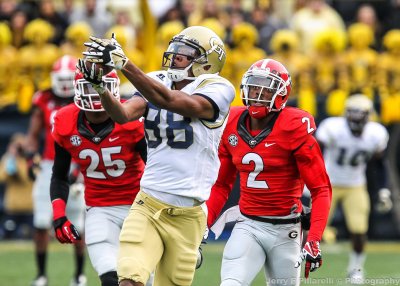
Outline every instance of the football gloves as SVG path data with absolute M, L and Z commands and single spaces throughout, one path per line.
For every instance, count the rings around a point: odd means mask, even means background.
M 83 44 L 88 47 L 89 47 L 89 51 L 84 52 L 83 53 L 87 61 L 94 63 L 98 63 L 109 66 L 115 69 L 120 70 L 127 64 L 128 60 L 123 51 L 120 45 L 115 38 L 115 34 L 113 32 L 112 35 L 111 40 L 106 39 L 102 39 L 91 36 L 90 39 L 92 42 Z M 90 51 L 91 47 L 92 51 Z
M 53 224 L 57 240 L 62 243 L 74 243 L 78 240 L 81 240 L 79 233 L 73 224 L 64 216 L 53 221 Z
M 389 212 L 392 208 L 393 207 L 393 203 L 391 199 L 391 194 L 390 190 L 386 188 L 383 188 L 379 190 L 378 195 L 378 200 L 376 204 L 376 208 L 377 212 L 381 214 L 385 214 Z
M 197 261 L 196 265 L 196 269 L 200 268 L 203 262 L 203 258 L 202 249 L 203 245 L 207 244 L 207 241 L 209 233 L 209 229 L 207 226 L 201 242 L 200 246 L 198 250 Z
M 77 68 L 80 70 L 83 75 L 84 79 L 90 82 L 93 87 L 100 95 L 104 93 L 106 89 L 102 78 L 103 76 L 103 69 L 99 68 L 97 70 L 96 64 L 92 62 L 90 70 L 87 66 L 87 62 L 83 59 L 79 59 L 77 64 Z
M 319 241 L 308 241 L 304 246 L 302 250 L 298 260 L 295 265 L 296 268 L 300 267 L 302 262 L 305 260 L 306 261 L 305 266 L 305 278 L 307 279 L 309 276 L 309 272 L 312 272 L 316 270 L 320 267 L 322 266 L 322 259 Z

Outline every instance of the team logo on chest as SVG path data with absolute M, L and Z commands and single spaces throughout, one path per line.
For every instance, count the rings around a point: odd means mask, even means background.
M 235 134 L 231 134 L 228 138 L 228 141 L 230 145 L 234 147 L 237 146 L 238 142 L 238 138 Z
M 74 135 L 70 137 L 70 141 L 73 146 L 80 146 L 82 142 L 81 138 L 79 136 L 75 135 Z

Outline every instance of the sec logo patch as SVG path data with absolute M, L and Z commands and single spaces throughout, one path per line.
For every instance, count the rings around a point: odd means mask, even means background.
M 237 146 L 238 142 L 238 139 L 236 135 L 235 134 L 231 134 L 228 138 L 228 141 L 230 145 L 234 147 Z
M 79 136 L 75 135 L 74 135 L 70 137 L 70 141 L 73 146 L 80 146 L 82 142 L 81 138 Z

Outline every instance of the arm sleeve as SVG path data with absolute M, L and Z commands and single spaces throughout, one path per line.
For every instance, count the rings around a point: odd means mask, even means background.
M 57 143 L 55 141 L 54 145 L 55 151 L 55 156 L 51 179 L 50 188 L 50 193 L 51 201 L 54 201 L 56 199 L 63 199 L 66 203 L 68 198 L 69 192 L 69 182 L 68 184 L 69 176 L 69 171 L 71 163 L 71 156 L 68 151 L 63 148 Z
M 147 146 L 146 141 L 144 136 L 140 141 L 138 141 L 135 147 L 135 151 L 137 151 L 141 157 L 144 163 L 148 162 L 147 161 Z
M 311 227 L 308 236 L 307 241 L 320 241 L 324 230 L 326 226 L 330 209 L 332 195 L 332 191 L 329 178 L 326 171 L 322 155 L 318 144 L 316 140 L 313 136 L 308 136 L 307 141 L 294 153 L 299 171 L 302 178 L 310 191 L 312 200 L 311 221 Z
M 232 158 L 224 146 L 221 141 L 219 152 L 219 157 L 221 164 L 219 171 L 218 177 L 216 182 L 212 188 L 209 200 L 206 202 L 208 210 L 208 226 L 211 227 L 219 215 L 227 200 L 232 190 L 233 185 L 235 181 L 237 172 L 236 168 L 232 161 Z

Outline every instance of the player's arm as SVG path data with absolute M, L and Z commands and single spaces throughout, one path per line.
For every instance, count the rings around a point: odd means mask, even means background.
M 96 52 L 83 52 L 88 61 L 101 63 L 122 71 L 126 77 L 145 98 L 162 109 L 167 109 L 171 111 L 187 117 L 195 117 L 212 121 L 215 117 L 215 110 L 212 102 L 201 96 L 197 95 L 188 95 L 187 93 L 177 90 L 171 90 L 156 80 L 147 75 L 126 57 L 120 45 L 112 35 L 111 43 L 98 38 L 90 37 L 93 43 L 85 43 L 85 45 L 98 51 Z M 81 72 L 85 65 L 79 68 Z
M 221 164 L 219 171 L 218 177 L 216 182 L 212 188 L 211 192 L 210 197 L 206 202 L 208 210 L 208 221 L 207 223 L 210 228 L 216 220 L 221 212 L 231 192 L 236 178 L 237 172 L 236 168 L 232 161 L 232 157 L 231 156 L 226 149 L 222 141 L 221 142 L 219 153 L 219 157 Z
M 68 151 L 62 148 L 56 141 L 54 146 L 55 150 L 55 156 L 50 186 L 50 195 L 53 211 L 53 224 L 55 231 L 56 238 L 62 243 L 73 243 L 81 238 L 75 227 L 66 217 L 66 208 L 69 192 L 69 171 L 71 163 L 71 156 Z
M 34 106 L 31 116 L 25 144 L 25 148 L 26 152 L 30 153 L 34 153 L 38 151 L 39 149 L 39 141 L 40 137 L 43 127 L 43 114 L 40 108 Z
M 294 154 L 299 171 L 302 178 L 310 191 L 312 202 L 311 221 L 311 225 L 307 240 L 308 241 L 321 241 L 322 235 L 327 223 L 331 201 L 332 191 L 329 178 L 326 171 L 324 162 L 321 151 L 317 142 L 313 136 L 308 136 L 307 139 Z
M 311 221 L 310 230 L 306 242 L 303 247 L 298 261 L 296 262 L 295 267 L 299 267 L 305 259 L 305 278 L 308 278 L 310 272 L 317 270 L 322 264 L 322 258 L 320 246 L 322 235 L 327 223 L 331 202 L 332 191 L 329 178 L 326 172 L 325 166 L 320 148 L 316 140 L 313 136 L 309 135 L 303 144 L 297 148 L 294 154 L 300 174 L 310 191 L 312 200 Z
M 122 70 L 123 73 L 141 94 L 148 100 L 162 109 L 167 109 L 171 111 L 187 117 L 194 117 L 211 120 L 213 119 L 215 113 L 213 104 L 210 101 L 203 97 L 198 95 L 193 95 L 189 96 L 187 93 L 177 90 L 171 90 L 156 80 L 148 76 L 135 65 L 129 61 Z
M 389 188 L 388 168 L 387 163 L 385 150 L 381 150 L 383 151 L 376 152 L 371 159 L 368 164 L 370 168 L 372 165 L 375 171 L 374 174 L 374 178 L 375 186 L 378 191 L 377 197 L 377 201 L 375 206 L 377 211 L 382 214 L 388 213 L 393 207 L 393 203 L 391 197 L 391 192 Z
M 144 136 L 140 141 L 136 143 L 135 147 L 135 151 L 138 152 L 142 159 L 145 164 L 147 161 L 147 144 Z

